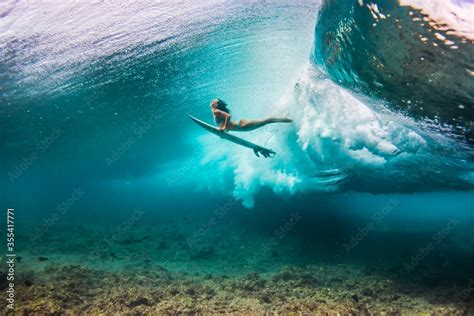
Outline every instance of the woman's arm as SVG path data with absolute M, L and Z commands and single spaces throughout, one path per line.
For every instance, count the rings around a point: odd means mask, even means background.
M 214 117 L 222 118 L 224 122 L 221 125 L 220 129 L 222 130 L 226 130 L 227 128 L 228 123 L 231 117 L 231 116 L 229 113 L 216 109 L 213 111 Z
M 227 127 L 228 121 L 230 117 L 230 115 L 226 115 L 224 119 L 224 123 L 222 128 L 221 129 L 225 131 L 226 129 L 227 131 Z

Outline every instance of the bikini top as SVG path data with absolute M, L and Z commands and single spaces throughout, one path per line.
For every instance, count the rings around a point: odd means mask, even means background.
M 216 125 L 220 125 L 223 121 L 222 118 L 215 116 L 214 117 L 214 118 Z

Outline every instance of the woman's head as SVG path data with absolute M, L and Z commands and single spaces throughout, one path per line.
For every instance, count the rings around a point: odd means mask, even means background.
M 213 99 L 210 104 L 210 107 L 214 109 L 218 109 L 227 113 L 230 113 L 230 111 L 227 106 L 226 102 L 223 101 L 223 100 L 216 98 L 217 99 Z

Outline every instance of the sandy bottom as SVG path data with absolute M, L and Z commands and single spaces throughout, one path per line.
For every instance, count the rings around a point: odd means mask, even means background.
M 16 312 L 72 314 L 125 313 L 129 314 L 156 313 L 184 314 L 205 313 L 310 313 L 326 315 L 474 315 L 474 281 L 467 279 L 446 279 L 438 277 L 433 267 L 421 264 L 416 271 L 409 273 L 388 261 L 382 261 L 370 265 L 353 262 L 341 257 L 330 262 L 304 256 L 301 249 L 290 235 L 280 240 L 271 235 L 265 237 L 254 232 L 233 230 L 224 225 L 200 232 L 195 226 L 185 227 L 186 218 L 178 225 L 145 225 L 122 231 L 115 226 L 82 228 L 75 226 L 56 227 L 33 241 L 30 235 L 20 235 L 17 248 L 26 250 L 17 252 L 16 275 Z M 4 301 L 6 294 L 3 290 L 1 300 Z M 4 288 L 6 283 L 2 280 L 0 286 Z

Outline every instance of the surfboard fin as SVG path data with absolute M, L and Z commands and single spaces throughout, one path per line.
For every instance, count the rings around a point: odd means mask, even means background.
M 276 153 L 270 150 L 260 147 L 259 148 L 255 148 L 253 149 L 254 153 L 257 157 L 261 157 L 259 155 L 259 153 L 263 155 L 266 158 L 273 158 L 276 154 Z

